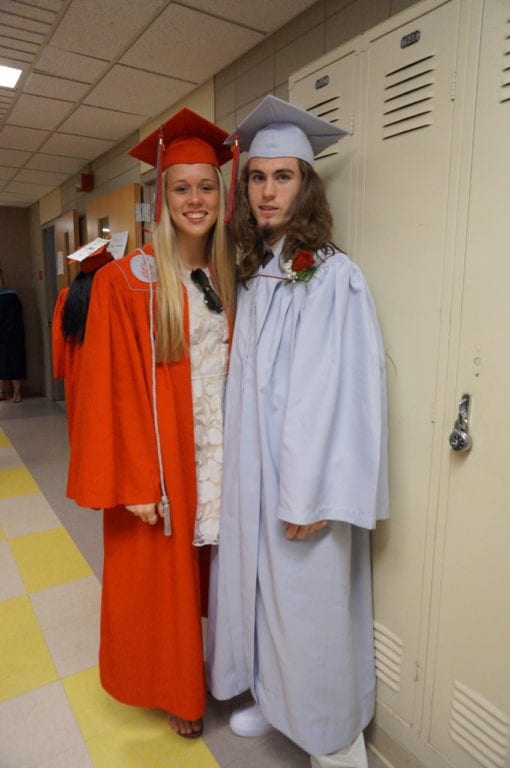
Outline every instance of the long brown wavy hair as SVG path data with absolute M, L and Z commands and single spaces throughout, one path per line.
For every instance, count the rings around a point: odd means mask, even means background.
M 302 184 L 296 203 L 296 208 L 286 236 L 282 256 L 286 262 L 300 249 L 316 251 L 320 249 L 334 249 L 331 239 L 332 225 L 332 216 L 327 199 L 323 182 L 310 164 L 298 158 L 298 164 L 302 180 Z M 265 250 L 264 239 L 264 232 L 258 225 L 251 211 L 248 196 L 249 160 L 242 172 L 237 186 L 232 231 L 234 240 L 239 251 L 238 277 L 243 283 L 255 273 L 263 259 Z

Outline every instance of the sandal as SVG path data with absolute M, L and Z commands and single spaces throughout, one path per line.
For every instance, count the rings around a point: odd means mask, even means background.
M 18 403 L 22 401 L 22 398 L 20 394 L 19 393 L 15 393 L 12 398 L 12 402 L 17 403 Z
M 182 718 L 179 718 L 171 713 L 168 713 L 169 724 L 173 732 L 182 737 L 188 739 L 195 739 L 201 737 L 203 732 L 203 722 L 202 717 L 195 721 L 182 721 L 191 723 L 193 728 L 193 723 L 198 723 L 200 727 L 196 730 L 193 730 L 189 733 L 184 733 L 178 730 L 175 730 L 172 726 L 171 718 L 178 720 L 182 720 Z

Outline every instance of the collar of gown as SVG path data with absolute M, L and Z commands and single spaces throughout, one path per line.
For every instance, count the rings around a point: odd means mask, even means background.
M 267 248 L 270 249 L 273 253 L 275 257 L 279 259 L 280 256 L 282 251 L 285 238 L 285 235 L 282 237 L 275 243 L 272 246 L 266 243 Z

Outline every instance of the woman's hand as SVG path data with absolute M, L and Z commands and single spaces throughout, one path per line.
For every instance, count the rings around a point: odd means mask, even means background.
M 130 505 L 125 505 L 125 508 L 143 522 L 148 523 L 151 525 L 157 524 L 158 516 L 163 517 L 163 506 L 161 502 L 156 503 Z
M 305 538 L 310 534 L 325 527 L 329 523 L 325 520 L 309 525 L 300 525 L 288 523 L 284 523 L 285 527 L 286 527 L 285 538 L 289 540 L 296 538 L 301 540 Z

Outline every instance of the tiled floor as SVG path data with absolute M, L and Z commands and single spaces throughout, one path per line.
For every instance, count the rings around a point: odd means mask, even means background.
M 100 513 L 81 509 L 65 498 L 65 479 L 68 454 L 65 410 L 60 405 L 33 398 L 18 404 L 0 402 L 0 768 L 218 768 L 309 768 L 309 757 L 276 731 L 263 738 L 246 740 L 233 736 L 228 727 L 228 717 L 235 703 L 209 702 L 203 739 L 189 742 L 173 734 L 166 724 L 164 713 L 120 705 L 101 689 L 98 679 L 97 659 L 102 547 Z M 383 765 L 371 754 L 370 768 L 379 768 Z

